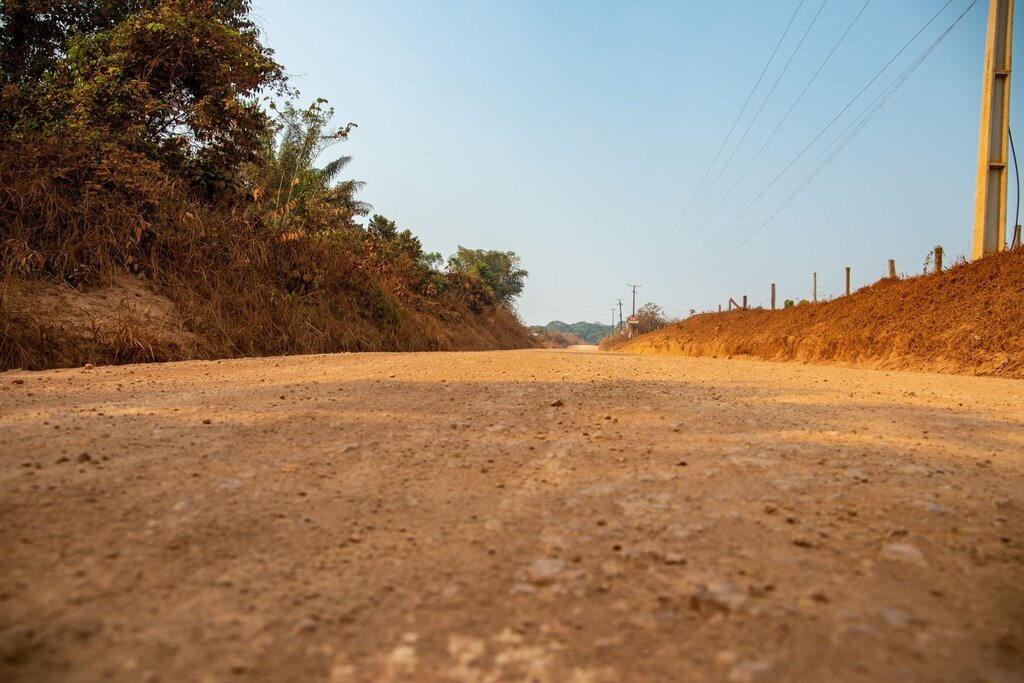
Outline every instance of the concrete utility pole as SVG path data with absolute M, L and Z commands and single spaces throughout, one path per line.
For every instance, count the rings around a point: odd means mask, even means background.
M 636 290 L 642 285 L 638 284 L 628 284 L 627 286 L 632 288 L 632 315 L 635 316 L 636 314 Z
M 623 299 L 616 299 L 618 304 L 619 314 L 619 327 L 621 327 L 623 323 L 623 314 L 622 309 L 624 301 Z
M 1012 29 L 1014 0 L 990 0 L 983 81 L 972 254 L 973 261 L 1004 249 L 1006 222 L 1007 176 L 1011 63 L 1012 51 Z

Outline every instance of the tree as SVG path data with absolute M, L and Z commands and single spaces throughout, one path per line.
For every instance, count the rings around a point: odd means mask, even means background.
M 636 311 L 639 321 L 636 328 L 638 333 L 642 334 L 659 329 L 668 325 L 669 321 L 662 308 L 653 302 L 649 302 Z
M 243 164 L 257 160 L 273 127 L 258 98 L 265 91 L 287 92 L 283 68 L 272 59 L 272 51 L 261 44 L 259 32 L 249 17 L 249 0 L 139 0 L 119 3 L 112 0 L 6 0 L 0 7 L 0 88 L 3 92 L 3 110 L 13 129 L 30 129 L 113 142 L 157 160 L 171 173 L 198 183 L 208 178 L 224 180 Z
M 307 231 L 318 232 L 353 226 L 353 217 L 368 214 L 370 206 L 354 198 L 364 183 L 352 180 L 337 182 L 337 177 L 352 159 L 348 156 L 341 156 L 320 167 L 316 166 L 317 160 L 327 149 L 346 140 L 356 124 L 350 123 L 331 132 L 328 127 L 334 112 L 333 108 L 325 108 L 326 100 L 319 98 L 308 109 L 300 110 L 289 102 L 281 106 L 271 105 L 271 109 L 279 114 L 279 133 L 262 163 L 256 166 L 253 175 L 254 195 L 271 206 L 275 217 L 285 224 L 302 223 Z
M 508 252 L 468 249 L 460 245 L 456 254 L 448 259 L 448 271 L 461 272 L 480 279 L 492 293 L 497 301 L 506 306 L 511 306 L 523 290 L 528 272 L 520 267 L 520 258 L 513 252 Z

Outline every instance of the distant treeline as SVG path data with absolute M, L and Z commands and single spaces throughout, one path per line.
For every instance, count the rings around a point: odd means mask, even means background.
M 531 330 L 539 331 L 554 332 L 575 335 L 581 339 L 584 343 L 596 345 L 601 339 L 610 334 L 613 330 L 613 326 L 597 323 L 585 322 L 567 323 L 556 320 L 542 326 L 533 326 Z

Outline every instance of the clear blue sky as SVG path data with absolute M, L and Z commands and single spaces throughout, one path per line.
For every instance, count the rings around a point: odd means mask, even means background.
M 810 297 L 811 271 L 818 271 L 819 297 L 841 292 L 843 266 L 853 266 L 854 287 L 877 280 L 893 257 L 902 272 L 919 272 L 929 249 L 941 243 L 950 258 L 970 251 L 987 0 L 978 4 L 820 174 L 770 221 L 765 223 L 791 191 L 759 211 L 800 173 L 840 133 L 954 21 L 971 0 L 952 0 L 948 7 L 809 151 L 745 214 L 740 213 L 938 10 L 946 0 L 872 0 L 745 177 L 740 176 L 863 6 L 865 0 L 826 0 L 810 0 L 806 0 L 718 163 L 682 221 L 677 223 L 801 0 L 719 2 L 566 0 L 256 1 L 256 13 L 269 43 L 302 92 L 302 104 L 323 96 L 337 109 L 337 123 L 355 121 L 359 127 L 337 152 L 353 156 L 348 175 L 368 183 L 361 198 L 420 237 L 426 249 L 449 255 L 459 246 L 516 251 L 531 274 L 518 308 L 528 324 L 558 319 L 610 322 L 615 297 L 629 298 L 627 283 L 641 283 L 637 305 L 653 300 L 677 317 L 748 294 L 753 305 L 768 303 L 770 282 L 777 282 L 779 299 Z M 791 55 L 795 56 L 741 145 L 735 146 Z M 693 212 L 735 147 L 736 154 L 697 214 Z M 1010 120 L 1024 148 L 1024 123 L 1016 111 Z M 1011 174 L 1010 214 L 1016 191 Z

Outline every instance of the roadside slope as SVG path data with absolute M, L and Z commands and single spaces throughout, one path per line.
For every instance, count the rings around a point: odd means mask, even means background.
M 1024 249 L 949 268 L 944 273 L 899 280 L 882 280 L 847 297 L 775 311 L 747 310 L 697 315 L 672 326 L 637 338 L 617 349 L 637 353 L 661 353 L 692 356 L 749 356 L 766 360 L 829 363 L 871 368 L 906 369 L 962 374 L 1024 378 Z

